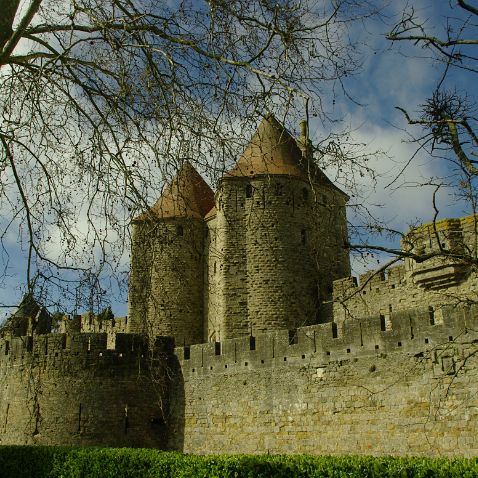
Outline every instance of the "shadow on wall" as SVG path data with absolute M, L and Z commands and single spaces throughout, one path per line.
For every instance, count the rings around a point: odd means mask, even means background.
M 182 369 L 177 355 L 175 353 L 171 359 L 170 366 L 171 382 L 168 409 L 168 413 L 166 419 L 168 437 L 166 441 L 166 449 L 174 451 L 183 451 L 184 445 L 185 421 L 185 387 Z

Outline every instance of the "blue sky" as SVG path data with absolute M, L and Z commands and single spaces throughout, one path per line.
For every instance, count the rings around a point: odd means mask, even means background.
M 367 179 L 363 180 L 364 201 L 369 209 L 394 229 L 406 231 L 409 225 L 418 221 L 428 221 L 433 218 L 432 197 L 434 188 L 422 184 L 449 176 L 449 163 L 430 158 L 425 152 L 418 154 L 392 186 L 386 187 L 396 176 L 414 154 L 417 146 L 407 141 L 410 133 L 418 133 L 420 129 L 408 127 L 403 116 L 394 106 L 405 107 L 412 116 L 434 88 L 443 71 L 443 65 L 433 60 L 425 50 L 402 43 L 393 45 L 384 38 L 408 1 L 389 2 L 382 19 L 356 25 L 350 33 L 363 53 L 363 66 L 361 72 L 345 81 L 345 88 L 360 106 L 340 95 L 334 105 L 329 105 L 337 116 L 345 118 L 343 125 L 352 127 L 356 141 L 365 143 L 368 151 L 381 150 L 387 153 L 387 159 L 383 156 L 371 160 L 369 164 L 378 174 L 378 183 L 374 189 Z M 23 291 L 20 285 L 24 276 L 26 251 L 18 247 L 18 237 L 14 230 L 6 241 L 7 248 L 0 256 L 0 266 L 6 267 L 6 274 L 0 284 L 0 302 L 10 305 L 19 302 Z M 443 33 L 445 14 L 449 13 L 449 2 L 436 0 L 417 0 L 412 3 L 419 16 L 438 34 Z M 461 216 L 470 212 L 468 204 L 456 201 L 453 189 L 442 187 L 438 195 L 439 217 Z M 473 74 L 451 69 L 446 86 L 467 92 L 472 101 L 476 101 Z M 327 134 L 319 120 L 314 118 L 309 128 L 312 139 L 319 139 Z M 361 273 L 368 267 L 373 267 L 386 258 L 379 254 L 370 262 L 365 264 L 354 262 L 355 273 Z M 127 310 L 124 293 L 123 300 L 114 300 L 113 311 L 118 315 L 124 315 Z M 349 218 L 353 223 L 356 219 L 350 212 Z

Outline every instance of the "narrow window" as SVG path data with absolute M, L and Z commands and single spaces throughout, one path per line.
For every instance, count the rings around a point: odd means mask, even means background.
M 338 333 L 337 326 L 335 322 L 332 322 L 332 338 L 338 338 Z
M 435 325 L 434 309 L 431 305 L 429 308 L 428 306 L 429 318 L 430 325 Z
M 307 244 L 307 233 L 305 229 L 302 229 L 301 232 L 301 242 L 303 245 Z
M 289 333 L 289 345 L 298 344 L 298 340 L 297 329 L 293 329 L 288 331 Z
M 246 198 L 251 198 L 252 196 L 252 185 L 250 184 L 248 184 L 245 189 L 245 192 Z
M 177 235 L 179 236 L 183 236 L 184 234 L 184 229 L 182 225 L 177 225 L 176 231 L 177 229 Z
M 81 427 L 82 405 L 83 404 L 79 403 L 78 418 L 78 430 L 77 428 L 78 433 L 81 432 Z
M 250 350 L 256 350 L 256 346 L 255 337 L 251 335 L 250 337 L 250 341 L 249 346 L 250 346 Z
M 127 434 L 128 429 L 129 425 L 128 412 L 128 406 L 126 403 L 124 410 L 124 433 Z

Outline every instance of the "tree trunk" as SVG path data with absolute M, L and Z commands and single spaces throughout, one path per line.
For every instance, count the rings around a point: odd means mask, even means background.
M 19 5 L 19 0 L 0 0 L 0 51 L 4 46 L 13 33 L 12 25 Z

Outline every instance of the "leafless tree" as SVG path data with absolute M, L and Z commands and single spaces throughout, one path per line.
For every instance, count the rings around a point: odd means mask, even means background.
M 417 118 L 412 114 L 409 106 L 400 105 L 396 106 L 405 116 L 410 125 L 418 125 L 422 127 L 422 134 L 416 138 L 421 148 L 425 148 L 432 154 L 452 162 L 461 173 L 460 181 L 473 205 L 476 201 L 475 195 L 470 195 L 470 190 L 474 185 L 473 178 L 478 175 L 478 164 L 476 148 L 478 144 L 476 106 L 472 98 L 474 92 L 458 91 L 453 86 L 453 74 L 458 71 L 461 75 L 468 75 L 472 81 L 478 73 L 477 60 L 478 37 L 476 39 L 476 29 L 478 17 L 478 7 L 469 1 L 458 0 L 449 2 L 447 11 L 442 19 L 444 27 L 440 32 L 439 26 L 421 19 L 412 6 L 404 11 L 400 20 L 387 35 L 387 39 L 393 42 L 410 44 L 430 54 L 430 59 L 443 64 L 443 70 L 434 90 L 430 92 L 430 96 L 424 100 Z
M 166 2 L 159 0 L 27 0 L 0 0 L 0 161 L 1 173 L 0 200 L 3 213 L 0 236 L 3 244 L 19 236 L 27 257 L 26 288 L 40 296 L 55 290 L 69 303 L 88 300 L 90 309 L 103 307 L 102 298 L 108 288 L 100 277 L 113 277 L 125 270 L 125 247 L 130 218 L 159 195 L 162 186 L 185 158 L 190 160 L 213 182 L 230 163 L 262 113 L 271 111 L 290 125 L 307 115 L 319 115 L 324 122 L 330 119 L 322 94 L 332 95 L 343 88 L 342 79 L 357 72 L 360 66 L 359 45 L 349 37 L 349 25 L 378 13 L 368 1 L 344 0 L 319 2 L 304 0 L 213 0 L 205 1 L 181 0 Z M 346 154 L 347 139 L 339 147 L 334 137 L 316 153 L 325 159 L 361 164 L 363 154 Z

